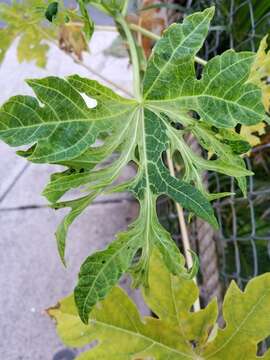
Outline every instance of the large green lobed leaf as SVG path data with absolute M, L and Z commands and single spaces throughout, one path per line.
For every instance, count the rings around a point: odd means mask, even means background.
M 86 324 L 92 307 L 108 293 L 125 271 L 132 273 L 135 285 L 148 285 L 149 260 L 153 249 L 158 248 L 168 269 L 173 274 L 187 278 L 193 275 L 195 269 L 186 270 L 184 260 L 170 236 L 160 224 L 156 212 L 156 202 L 159 196 L 165 195 L 178 202 L 186 209 L 217 227 L 217 223 L 209 200 L 227 194 L 208 194 L 202 182 L 202 173 L 206 170 L 218 171 L 236 177 L 243 192 L 245 191 L 245 176 L 249 174 L 240 155 L 249 148 L 243 138 L 230 129 L 237 124 L 252 124 L 262 121 L 265 117 L 260 88 L 247 82 L 254 55 L 250 53 L 227 52 L 211 60 L 204 69 L 201 80 L 195 77 L 194 57 L 202 45 L 207 34 L 214 9 L 210 8 L 185 18 L 183 23 L 170 26 L 155 46 L 147 67 L 143 84 L 142 101 L 126 99 L 94 81 L 76 76 L 69 77 L 65 80 L 53 77 L 27 81 L 37 97 L 15 96 L 0 108 L 0 138 L 12 146 L 30 145 L 29 150 L 19 153 L 36 163 L 57 163 L 67 167 L 66 171 L 54 175 L 44 191 L 45 195 L 55 208 L 71 207 L 71 211 L 62 222 L 56 234 L 60 256 L 64 262 L 66 237 L 69 226 L 91 203 L 96 196 L 113 192 L 131 191 L 140 204 L 140 214 L 128 231 L 118 236 L 107 249 L 89 256 L 82 266 L 75 292 L 75 298 L 81 318 Z M 168 149 L 171 153 L 180 152 L 185 168 L 181 179 L 171 176 L 164 160 L 164 155 Z M 192 133 L 215 160 L 202 159 L 186 145 L 185 136 Z M 116 181 L 124 167 L 131 162 L 137 165 L 137 175 L 125 183 L 116 185 Z M 81 188 L 84 196 L 67 202 L 59 200 L 72 188 Z M 96 106 L 89 109 L 86 100 L 87 96 L 96 100 Z M 178 131 L 174 123 L 180 123 L 184 129 Z M 102 144 L 98 146 L 95 141 L 102 138 Z M 112 160 L 112 153 L 117 155 Z

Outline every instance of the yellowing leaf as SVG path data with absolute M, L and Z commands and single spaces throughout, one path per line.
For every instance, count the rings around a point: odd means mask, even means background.
M 26 0 L 24 1 L 14 1 L 10 4 L 0 3 L 0 19 L 4 24 L 4 28 L 0 30 L 0 62 L 2 61 L 7 50 L 13 41 L 17 38 L 19 38 L 17 53 L 19 62 L 26 61 L 35 61 L 36 65 L 42 67 L 46 66 L 47 58 L 46 56 L 49 46 L 43 42 L 52 37 L 56 39 L 57 35 L 56 30 L 45 24 L 45 17 L 46 3 L 41 0 Z
M 265 130 L 266 124 L 262 122 L 256 125 L 248 126 L 243 125 L 241 128 L 240 134 L 247 140 L 252 147 L 256 146 L 260 144 L 260 136 L 264 134 L 265 134 Z
M 263 102 L 266 112 L 270 113 L 270 52 L 268 46 L 267 39 L 269 35 L 268 35 L 263 38 L 260 44 L 255 60 L 251 68 L 249 82 L 253 83 L 257 85 L 261 88 L 262 92 Z M 241 135 L 246 138 L 252 147 L 256 146 L 260 144 L 260 136 L 265 133 L 265 123 L 262 122 L 258 124 L 250 126 L 242 125 L 241 130 Z
M 156 251 L 151 260 L 150 273 L 150 287 L 145 296 L 146 301 L 157 316 L 157 318 L 146 317 L 142 319 L 136 307 L 123 290 L 117 287 L 112 290 L 106 299 L 96 305 L 90 316 L 89 326 L 81 323 L 72 296 L 63 300 L 54 308 L 49 309 L 48 313 L 57 321 L 57 331 L 60 337 L 66 345 L 80 348 L 94 341 L 98 341 L 96 346 L 78 356 L 77 360 L 133 360 L 137 359 L 146 360 L 162 360 L 166 359 L 179 360 L 189 359 L 200 360 L 235 360 L 244 359 L 253 360 L 257 359 L 257 344 L 270 335 L 270 319 L 267 315 L 270 310 L 270 274 L 263 275 L 250 281 L 244 292 L 240 291 L 236 284 L 232 282 L 226 294 L 223 306 L 223 312 L 225 323 L 225 329 L 220 329 L 216 323 L 217 313 L 217 305 L 215 300 L 204 309 L 195 313 L 191 311 L 191 307 L 198 295 L 198 290 L 193 280 L 185 280 L 171 275 L 164 266 L 159 255 Z
M 38 67 L 45 67 L 47 62 L 47 54 L 50 42 L 57 40 L 59 30 L 60 47 L 69 52 L 73 52 L 81 60 L 82 52 L 87 50 L 87 44 L 83 34 L 82 21 L 85 19 L 77 14 L 76 10 L 64 9 L 63 5 L 63 1 L 55 2 L 49 2 L 41 0 L 26 0 L 22 1 L 12 1 L 11 4 L 0 3 L 0 20 L 4 26 L 0 31 L 0 62 L 2 61 L 8 48 L 17 37 L 18 39 L 17 56 L 19 62 L 28 61 L 34 61 Z M 69 19 L 70 23 L 65 23 L 65 18 Z
M 210 343 L 205 351 L 205 358 L 214 359 L 225 359 L 229 355 L 231 360 L 242 359 L 247 359 L 251 360 L 256 359 L 257 344 L 270 335 L 270 319 L 267 315 L 270 310 L 270 274 L 267 273 L 251 280 L 243 293 L 233 281 L 226 294 L 223 306 L 223 314 L 226 324 L 225 328 L 219 330 L 214 340 Z
M 152 311 L 162 320 L 167 321 L 178 326 L 182 336 L 189 341 L 195 341 L 196 344 L 202 346 L 206 341 L 210 332 L 214 326 L 217 318 L 217 303 L 215 298 L 204 310 L 196 312 L 189 312 L 199 295 L 199 290 L 194 281 L 187 280 L 171 275 L 166 269 L 157 251 L 151 258 L 149 281 L 149 289 L 144 290 L 144 297 L 147 304 Z
M 270 53 L 269 46 L 267 40 L 270 35 L 266 35 L 263 39 L 260 44 L 255 60 L 251 68 L 251 72 L 250 74 L 249 81 L 259 86 L 262 90 L 263 101 L 266 112 L 270 112 Z

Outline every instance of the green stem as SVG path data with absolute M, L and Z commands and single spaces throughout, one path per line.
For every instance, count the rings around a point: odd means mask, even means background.
M 158 41 L 161 37 L 158 35 L 138 25 L 131 23 L 130 22 L 129 27 L 130 29 L 134 31 L 138 32 L 153 40 Z
M 125 0 L 125 4 L 124 4 L 122 12 L 122 16 L 125 17 L 127 14 L 128 8 L 129 0 Z
M 136 46 L 135 41 L 131 32 L 129 26 L 123 16 L 119 16 L 116 20 L 117 22 L 122 28 L 126 36 L 129 45 L 131 57 L 133 72 L 133 78 L 134 94 L 135 98 L 139 101 L 141 101 L 141 88 L 140 75 L 140 71 L 139 60 Z

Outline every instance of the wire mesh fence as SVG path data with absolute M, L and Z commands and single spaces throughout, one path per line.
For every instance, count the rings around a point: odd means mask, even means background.
M 214 183 L 217 191 L 226 188 L 231 192 L 237 194 L 225 199 L 214 202 L 220 226 L 219 232 L 216 236 L 220 258 L 221 275 L 226 286 L 234 278 L 242 289 L 248 281 L 253 277 L 265 272 L 270 271 L 270 211 L 269 207 L 270 199 L 270 177 L 269 166 L 266 155 L 269 157 L 269 148 L 265 147 L 260 150 L 256 156 L 246 158 L 247 167 L 255 172 L 255 175 L 248 178 L 248 188 L 247 197 L 242 197 L 236 187 L 235 181 L 231 178 L 222 177 L 214 173 L 209 176 L 210 183 Z M 256 164 L 258 160 L 258 155 L 261 159 L 262 163 Z
M 256 174 L 247 179 L 247 197 L 243 196 L 238 188 L 234 179 L 215 173 L 209 173 L 207 179 L 210 192 L 217 192 L 230 191 L 236 194 L 212 203 L 215 208 L 220 226 L 219 232 L 214 234 L 214 241 L 218 258 L 218 264 L 221 283 L 225 289 L 233 278 L 241 288 L 253 277 L 270 270 L 270 161 L 270 142 L 269 129 L 266 128 L 262 144 L 254 148 L 249 156 L 245 160 L 248 168 Z M 219 0 L 213 1 L 207 0 L 201 1 L 174 1 L 181 7 L 172 17 L 174 21 L 180 19 L 185 15 L 195 11 L 202 10 L 211 5 L 216 5 L 216 14 L 207 40 L 200 54 L 206 60 L 230 48 L 238 50 L 250 50 L 255 51 L 258 47 L 260 41 L 270 28 L 270 2 L 266 1 L 244 0 Z M 169 201 L 162 199 L 159 208 L 159 214 L 162 222 L 172 234 L 181 249 L 181 234 L 177 221 L 177 215 L 173 204 Z M 198 224 L 193 220 L 189 227 L 192 247 L 202 258 L 201 249 L 198 243 L 202 238 L 209 239 L 210 233 L 198 234 Z M 204 265 L 202 264 L 199 278 L 206 301 L 212 296 L 207 296 L 207 286 L 204 273 L 209 265 L 209 261 Z M 183 5 L 186 9 L 183 13 Z

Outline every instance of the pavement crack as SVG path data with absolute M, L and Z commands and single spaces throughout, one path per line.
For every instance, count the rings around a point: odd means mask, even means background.
M 53 206 L 45 204 L 28 204 L 30 205 L 25 205 L 14 207 L 4 207 L 0 208 L 0 212 L 17 211 L 33 210 L 46 209 L 53 209 Z M 94 201 L 89 207 L 93 207 L 97 205 L 100 205 L 105 204 L 103 205 L 112 204 L 119 204 L 127 202 L 130 203 L 135 203 L 136 201 L 135 199 L 129 198 L 123 198 L 121 199 L 102 199 Z
M 20 171 L 18 172 L 9 185 L 2 195 L 0 197 L 0 204 L 12 190 L 14 186 L 15 186 L 17 182 L 27 169 L 30 165 L 30 163 L 26 163 Z

